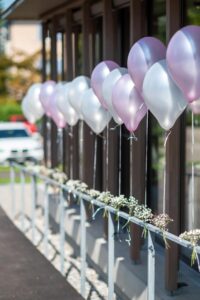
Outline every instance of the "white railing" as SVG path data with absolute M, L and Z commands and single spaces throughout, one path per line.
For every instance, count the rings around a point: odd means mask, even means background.
M 108 213 L 108 300 L 113 300 L 114 294 L 114 253 L 115 249 L 114 244 L 114 215 L 126 220 L 148 230 L 148 265 L 147 288 L 147 300 L 155 300 L 155 258 L 156 254 L 154 244 L 154 235 L 156 234 L 162 236 L 163 232 L 158 228 L 150 224 L 144 222 L 134 217 L 130 217 L 127 213 L 117 210 L 110 206 L 107 206 L 101 202 L 88 196 L 83 193 L 73 190 L 73 195 L 76 195 L 80 201 L 80 209 L 81 243 L 80 247 L 81 267 L 81 273 L 80 277 L 81 285 L 81 294 L 85 299 L 86 295 L 85 285 L 86 283 L 86 224 L 86 212 L 85 203 L 89 203 L 103 209 L 104 208 Z M 68 194 L 72 193 L 66 185 L 60 184 L 56 181 L 42 175 L 37 174 L 23 166 L 13 162 L 10 165 L 10 180 L 11 188 L 12 210 L 12 217 L 15 218 L 16 213 L 15 192 L 14 188 L 15 180 L 15 171 L 17 168 L 20 172 L 21 194 L 21 228 L 24 232 L 24 225 L 25 213 L 24 209 L 25 195 L 25 175 L 30 176 L 31 180 L 32 193 L 31 196 L 31 222 L 32 242 L 35 243 L 35 233 L 36 217 L 35 212 L 36 208 L 37 188 L 37 178 L 44 182 L 45 186 L 44 209 L 45 226 L 44 231 L 44 247 L 46 256 L 48 259 L 48 248 L 49 210 L 48 187 L 50 185 L 59 188 L 60 216 L 59 222 L 60 230 L 60 271 L 64 276 L 64 263 L 65 255 L 64 251 L 65 237 L 65 199 L 63 195 L 64 190 Z M 193 247 L 190 243 L 168 232 L 165 232 L 165 238 L 185 248 L 192 249 Z M 196 252 L 200 255 L 200 247 L 196 246 Z

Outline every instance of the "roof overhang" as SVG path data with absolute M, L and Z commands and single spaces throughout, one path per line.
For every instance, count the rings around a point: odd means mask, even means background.
M 60 9 L 66 5 L 70 2 L 75 2 L 77 1 L 63 0 L 16 0 L 13 4 L 8 7 L 2 14 L 2 18 L 6 19 L 10 21 L 24 20 L 42 20 L 47 13 L 59 9 Z

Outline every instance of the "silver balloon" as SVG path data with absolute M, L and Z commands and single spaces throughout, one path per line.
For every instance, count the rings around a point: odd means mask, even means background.
M 41 88 L 42 84 L 38 83 L 34 84 L 29 88 L 26 96 L 27 108 L 30 112 L 33 116 L 34 115 L 36 121 L 40 119 L 44 114 L 44 110 L 40 101 L 39 95 L 40 95 Z
M 112 94 L 113 88 L 117 81 L 124 75 L 128 73 L 128 70 L 125 68 L 117 68 L 112 71 L 109 74 L 106 78 L 103 83 L 102 89 L 102 93 L 104 98 L 104 101 L 115 122 L 120 125 L 120 124 L 124 123 L 118 115 L 112 103 Z
M 185 109 L 187 105 L 187 101 L 181 91 L 176 85 L 169 74 L 169 72 L 166 64 L 166 60 L 161 60 L 153 65 L 146 74 L 143 85 L 143 94 L 145 102 L 147 107 L 157 119 L 161 127 L 162 127 L 166 130 L 172 128 L 175 122 Z
M 28 101 L 28 97 L 26 96 L 25 96 L 22 101 L 21 106 L 24 117 L 32 124 L 34 124 L 37 120 L 37 119 L 33 113 L 31 112 Z
M 73 80 L 68 93 L 69 99 L 69 101 L 72 106 L 78 114 L 81 120 L 83 117 L 81 113 L 81 96 L 83 92 L 90 88 L 90 79 L 86 76 L 78 76 Z
M 82 105 L 81 106 L 81 111 L 84 118 L 84 120 L 93 131 L 97 134 L 101 133 L 105 128 L 111 119 L 111 115 L 110 114 L 107 110 L 103 108 L 97 97 L 94 93 L 92 89 L 91 88 L 87 90 L 82 94 L 81 101 Z
M 69 93 L 72 83 L 70 82 L 62 85 L 62 86 L 57 93 L 56 98 L 57 96 L 57 106 L 59 110 L 63 115 L 65 119 L 66 122 L 71 126 L 72 126 L 76 125 L 79 119 L 79 117 L 77 113 L 70 103 L 69 100 Z

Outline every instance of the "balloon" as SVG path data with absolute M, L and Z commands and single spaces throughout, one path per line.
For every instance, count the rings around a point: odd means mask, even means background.
M 42 105 L 47 116 L 52 116 L 50 115 L 49 104 L 50 98 L 54 92 L 56 85 L 56 83 L 55 82 L 50 80 L 51 81 L 47 81 L 44 83 L 42 85 L 39 97 Z
M 56 94 L 57 100 L 57 105 L 58 109 L 63 115 L 66 122 L 71 126 L 73 126 L 77 124 L 79 117 L 77 113 L 71 105 L 69 101 L 69 92 L 72 84 L 70 81 L 69 83 L 65 83 L 57 92 L 57 96 Z
M 37 119 L 34 114 L 30 111 L 29 107 L 28 100 L 27 96 L 25 96 L 22 101 L 21 106 L 23 114 L 28 121 L 32 124 L 34 124 L 37 120 Z
M 145 102 L 148 108 L 157 119 L 161 127 L 163 127 L 166 131 L 173 127 L 174 123 L 184 110 L 187 106 L 187 102 L 184 96 L 181 91 L 176 85 L 172 79 L 170 75 L 167 67 L 166 60 L 161 60 L 153 65 L 149 70 L 146 75 L 144 80 L 143 89 L 143 94 Z
M 68 92 L 69 101 L 70 103 L 77 113 L 79 115 L 80 119 L 83 119 L 83 117 L 81 114 L 81 96 L 84 91 L 90 88 L 90 79 L 86 76 L 77 76 L 71 83 L 70 88 Z
M 188 102 L 192 102 L 200 97 L 200 26 L 186 26 L 176 32 L 170 41 L 167 50 L 167 63 L 171 74 L 174 80 L 179 87 L 182 91 L 188 100 Z
M 84 120 L 93 131 L 97 134 L 101 133 L 107 125 L 111 119 L 111 116 L 109 112 L 103 108 L 98 99 L 91 88 L 87 90 L 82 94 L 82 101 L 81 99 L 82 104 L 81 109 L 83 117 L 84 115 Z
M 62 84 L 58 84 L 55 88 L 54 91 L 50 97 L 48 105 L 48 110 L 50 113 L 50 115 L 53 120 L 59 129 L 60 128 L 64 128 L 66 126 L 66 122 L 62 113 L 58 110 L 57 103 L 57 94 L 61 93 L 60 92 L 60 89 L 62 89 Z
M 196 100 L 189 104 L 189 107 L 191 111 L 195 114 L 200 114 L 200 98 Z
M 120 117 L 129 131 L 132 132 L 136 130 L 139 124 L 147 112 L 147 109 L 142 97 L 135 87 L 135 85 L 132 80 L 129 74 L 125 74 L 127 75 L 124 75 L 118 80 L 113 89 L 112 98 L 113 105 L 117 113 Z
M 137 88 L 141 93 L 145 75 L 149 68 L 156 62 L 161 60 L 165 58 L 166 54 L 166 48 L 164 44 L 159 40 L 157 38 L 151 37 L 144 37 L 137 41 L 132 47 L 129 53 L 128 58 L 128 63 L 127 61 L 128 69 L 129 73 L 133 80 Z
M 41 83 L 37 83 L 35 84 L 34 84 L 29 88 L 26 96 L 27 100 L 26 99 L 28 107 L 28 108 L 31 113 L 35 116 L 35 119 L 36 121 L 40 119 L 44 114 L 44 110 L 40 101 L 39 95 L 40 95 L 41 88 L 42 84 Z
M 120 124 L 124 123 L 123 122 L 118 115 L 115 110 L 112 103 L 112 94 L 113 88 L 115 84 L 122 76 L 122 75 L 127 74 L 128 70 L 125 68 L 117 68 L 110 72 L 110 73 L 106 78 L 103 83 L 102 88 L 102 92 L 104 100 L 106 104 L 107 109 L 108 109 L 116 123 L 120 125 Z
M 104 108 L 108 109 L 102 93 L 102 86 L 105 79 L 109 74 L 111 71 L 117 68 L 119 68 L 119 65 L 112 61 L 103 61 L 97 65 L 94 69 L 91 76 L 91 86 L 94 92 L 98 98 L 100 102 Z

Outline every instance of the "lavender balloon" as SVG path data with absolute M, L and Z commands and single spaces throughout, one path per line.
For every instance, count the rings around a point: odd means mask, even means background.
M 134 132 L 138 127 L 138 126 L 143 118 L 146 114 L 147 113 L 147 109 L 142 97 L 135 87 L 135 86 L 129 74 L 125 74 L 127 75 L 124 75 L 118 80 L 113 89 L 112 98 L 113 105 L 120 118 L 121 118 L 124 123 L 126 127 L 130 132 Z
M 50 113 L 50 115 L 53 120 L 59 129 L 60 128 L 64 128 L 66 126 L 66 122 L 62 113 L 58 110 L 57 103 L 57 96 L 59 93 L 59 91 L 62 87 L 63 86 L 59 84 L 55 89 L 53 93 L 50 97 L 48 105 L 48 110 Z
M 50 108 L 49 103 L 50 99 L 55 90 L 56 84 L 55 82 L 50 80 L 51 81 L 47 81 L 44 83 L 42 85 L 39 97 L 45 112 L 47 116 L 51 117 L 49 106 Z
M 109 61 L 103 61 L 96 66 L 93 71 L 91 77 L 91 86 L 98 99 L 104 108 L 108 108 L 104 99 L 102 91 L 102 86 L 105 79 L 109 74 L 110 72 L 116 68 L 119 68 L 119 66 L 117 63 L 107 60 Z
M 182 91 L 188 100 L 188 102 L 192 102 L 200 97 L 200 26 L 186 26 L 178 31 L 172 38 L 169 43 L 167 50 L 167 63 L 171 74 L 174 80 Z
M 141 92 L 145 75 L 150 67 L 156 62 L 160 60 L 165 58 L 166 54 L 166 48 L 164 44 L 159 40 L 157 38 L 151 37 L 144 37 L 136 42 L 132 47 L 129 53 L 128 58 L 128 63 L 127 61 L 128 69 L 129 73 L 139 91 Z

